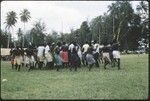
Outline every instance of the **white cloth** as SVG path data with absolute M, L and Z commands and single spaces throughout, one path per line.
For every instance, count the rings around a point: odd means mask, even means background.
M 80 49 L 79 49 L 77 53 L 80 59 L 81 61 L 82 59 L 82 53 Z
M 30 64 L 35 63 L 35 61 L 34 56 L 31 56 L 30 58 L 26 56 L 25 59 L 25 64 Z
M 72 53 L 74 47 L 76 47 L 72 44 L 69 45 L 69 49 Z
M 99 53 L 99 51 L 100 45 L 97 43 L 93 45 L 93 47 L 95 51 L 94 53 Z
M 83 53 L 87 52 L 87 51 L 89 47 L 89 45 L 87 44 L 85 44 L 81 47 L 84 49 Z
M 113 58 L 118 59 L 120 58 L 120 52 L 115 50 L 114 52 L 113 50 Z
M 48 53 L 50 49 L 49 45 L 46 45 L 45 50 L 45 54 L 47 54 Z
M 105 46 L 103 45 L 99 45 L 99 48 L 103 48 Z
M 43 52 L 45 48 L 44 46 L 39 46 L 38 49 L 37 56 L 43 56 Z
M 50 53 L 46 53 L 45 55 L 47 63 L 48 62 L 52 62 L 53 60 L 52 54 Z

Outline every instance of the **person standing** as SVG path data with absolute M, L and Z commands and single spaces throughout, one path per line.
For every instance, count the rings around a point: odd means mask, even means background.
M 101 42 L 100 44 L 99 49 L 99 62 L 103 64 L 103 56 L 102 49 L 104 46 Z
M 81 67 L 82 55 L 81 46 L 80 48 L 79 44 L 76 44 L 75 48 L 76 48 L 79 59 L 79 63 L 78 66 Z
M 70 69 L 71 71 L 73 67 L 74 68 L 76 72 L 77 70 L 77 68 L 79 64 L 79 59 L 80 61 L 78 54 L 77 55 L 77 51 L 74 47 L 71 53 L 71 61 L 70 59 L 71 63 Z
M 96 63 L 92 52 L 93 51 L 92 47 L 90 47 L 87 52 L 86 59 L 89 66 L 89 72 L 95 63 Z
M 116 40 L 113 40 L 112 48 L 113 50 L 112 55 L 113 53 L 113 65 L 114 67 L 116 62 L 117 62 L 118 70 L 120 69 L 120 56 L 119 45 L 120 47 L 119 42 L 118 44 Z
M 107 43 L 104 43 L 104 47 L 102 49 L 104 62 L 104 69 L 106 69 L 106 66 L 111 63 L 109 52 L 110 52 L 110 48 L 109 48 Z
M 89 47 L 89 45 L 87 41 L 86 41 L 84 45 L 82 46 L 83 58 L 83 62 L 84 66 L 87 65 L 86 57 L 87 51 Z
M 19 47 L 18 45 L 14 51 L 15 59 L 14 60 L 14 64 L 16 68 L 16 70 L 20 71 L 21 64 L 22 58 L 21 53 L 21 49 Z
M 47 62 L 46 67 L 49 68 L 47 67 L 51 68 L 53 63 L 53 58 L 50 48 L 50 43 L 48 43 L 45 48 L 45 52 L 46 64 Z
M 45 54 L 45 49 L 44 44 L 39 44 L 38 48 L 37 49 L 38 64 L 38 68 L 41 69 L 43 66 Z
M 16 48 L 11 48 L 10 52 L 10 56 L 11 60 L 12 70 L 14 67 L 14 58 L 15 60 L 14 49 Z
M 60 51 L 58 46 L 57 48 L 56 46 L 54 55 L 55 61 L 55 63 L 57 71 L 60 71 L 58 70 L 62 67 L 63 61 L 63 60 L 60 56 Z
M 60 55 L 63 60 L 63 67 L 68 67 L 69 59 L 67 47 L 63 46 L 62 48 L 62 52 L 60 52 Z
M 33 49 L 31 45 L 30 44 L 26 50 L 25 49 L 26 55 L 26 65 L 29 69 L 27 70 L 29 71 L 34 67 L 35 61 L 34 56 Z
M 93 46 L 93 54 L 95 61 L 96 68 L 97 67 L 99 67 L 98 58 L 99 60 L 99 45 L 94 39 Z
M 71 54 L 74 48 L 75 48 L 74 41 L 72 41 L 69 46 L 68 48 L 68 52 L 69 54 L 68 53 L 69 57 L 69 67 L 71 64 Z

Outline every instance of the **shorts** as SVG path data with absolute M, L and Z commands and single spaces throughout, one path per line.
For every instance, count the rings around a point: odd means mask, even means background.
M 52 54 L 50 53 L 46 53 L 45 55 L 47 63 L 48 62 L 52 62 L 53 60 Z
M 32 56 L 30 57 L 26 56 L 25 60 L 26 64 L 34 63 L 35 61 L 34 57 Z
M 43 55 L 38 55 L 40 56 L 37 56 L 39 62 L 44 62 L 44 58 L 45 59 Z
M 113 51 L 113 58 L 118 59 L 120 58 L 120 52 L 118 51 Z
M 108 61 L 111 62 L 109 53 L 105 53 L 107 52 L 103 53 L 103 58 Z
M 14 63 L 14 64 L 21 65 L 22 61 L 22 56 L 15 56 Z

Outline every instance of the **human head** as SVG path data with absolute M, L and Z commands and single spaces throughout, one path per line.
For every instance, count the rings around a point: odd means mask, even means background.
M 88 44 L 88 41 L 84 42 L 87 44 Z

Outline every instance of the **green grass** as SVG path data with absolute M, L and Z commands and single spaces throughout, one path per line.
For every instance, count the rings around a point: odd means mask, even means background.
M 1 98 L 4 99 L 147 99 L 148 95 L 148 55 L 140 55 L 139 57 L 136 55 L 122 55 L 121 60 L 121 65 L 122 69 L 121 70 L 117 70 L 117 68 L 111 68 L 109 65 L 106 71 L 101 63 L 100 68 L 93 67 L 90 73 L 86 67 L 79 68 L 77 72 L 73 71 L 69 71 L 69 69 L 63 69 L 58 72 L 55 70 L 33 70 L 29 72 L 24 68 L 23 69 L 22 67 L 20 72 L 11 69 L 11 67 L 10 62 L 1 62 Z M 2 79 L 6 79 L 9 81 L 3 82 L 2 83 Z

